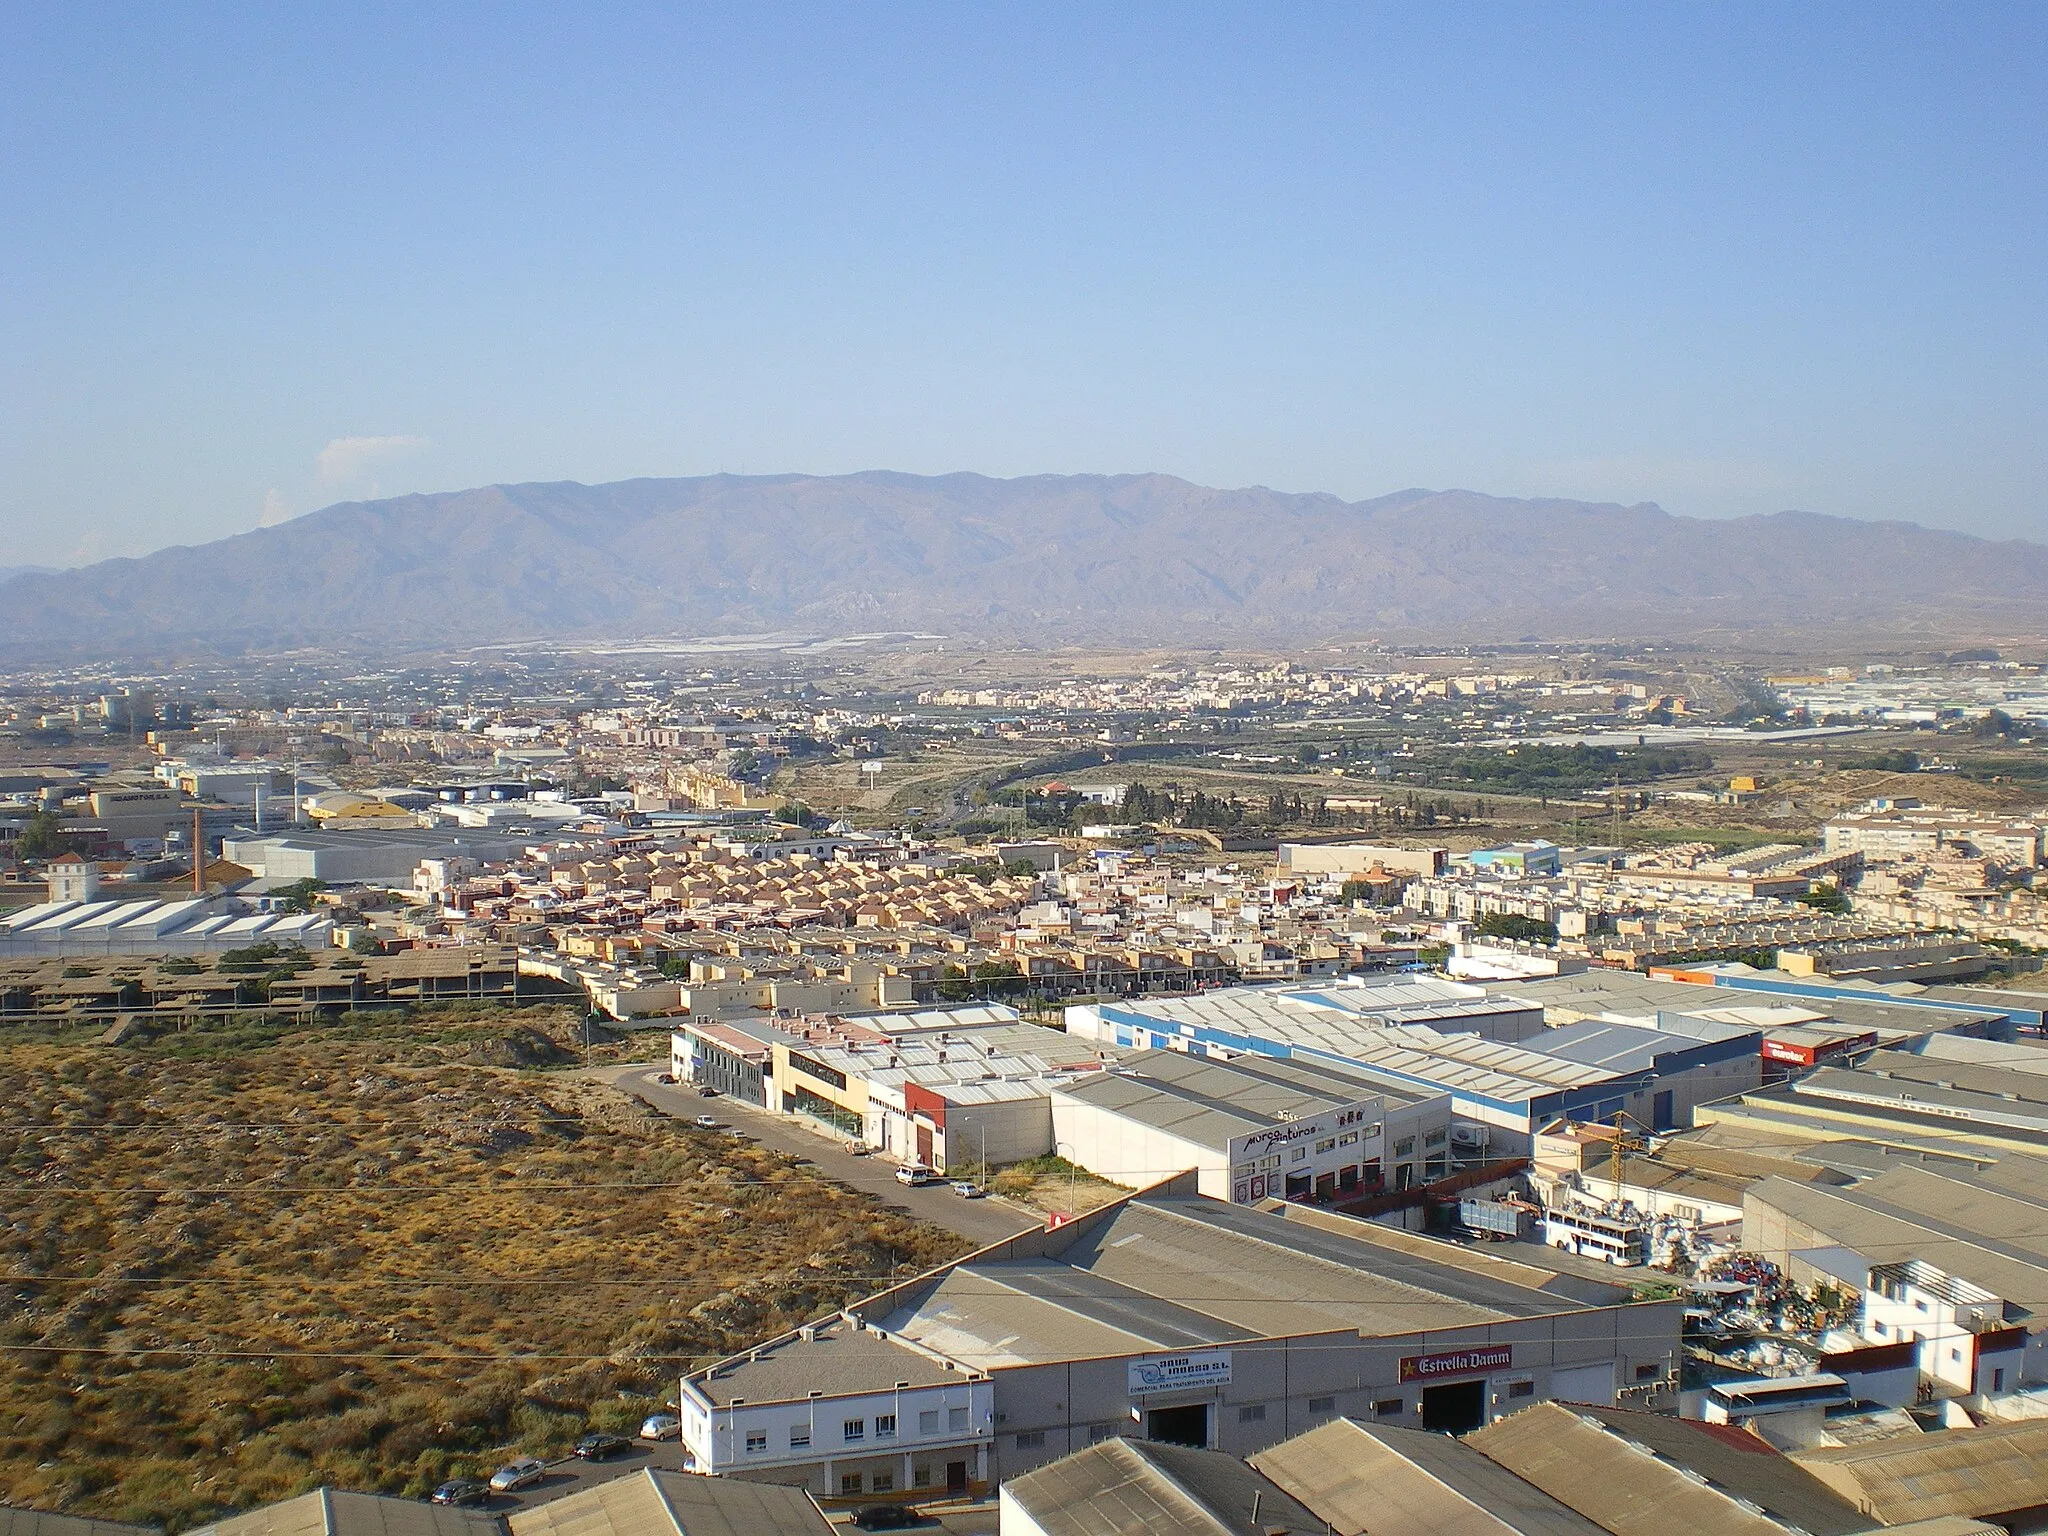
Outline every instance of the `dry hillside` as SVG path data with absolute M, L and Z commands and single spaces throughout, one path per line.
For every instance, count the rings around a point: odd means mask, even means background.
M 513 1449 L 558 1452 L 588 1425 L 627 1427 L 673 1390 L 674 1372 L 959 1251 L 959 1241 L 803 1172 L 787 1159 L 641 1112 L 611 1091 L 528 1062 L 573 1060 L 554 1043 L 501 1015 L 344 1023 L 283 1034 L 250 1025 L 129 1048 L 41 1040 L 0 1045 L 0 1484 L 10 1502 L 179 1526 L 321 1483 L 420 1494 L 445 1476 L 488 1470 Z

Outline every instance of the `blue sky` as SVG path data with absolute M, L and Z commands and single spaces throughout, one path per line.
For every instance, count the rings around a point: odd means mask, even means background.
M 223 536 L 346 498 L 515 480 L 794 470 L 1167 471 L 1199 481 L 1370 496 L 1414 485 L 1636 501 L 1714 517 L 1792 508 L 2048 538 L 2047 8 L 2039 5 L 745 5 L 41 6 L 10 0 L 0 30 L 0 564 L 74 562 Z

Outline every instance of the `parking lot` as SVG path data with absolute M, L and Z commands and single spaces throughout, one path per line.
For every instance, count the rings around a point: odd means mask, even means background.
M 675 1440 L 657 1443 L 635 1440 L 628 1452 L 603 1461 L 585 1462 L 569 1456 L 549 1463 L 546 1475 L 537 1483 L 512 1494 L 494 1494 L 479 1507 L 495 1514 L 508 1514 L 523 1508 L 533 1507 L 648 1467 L 679 1471 L 683 1469 L 683 1450 Z

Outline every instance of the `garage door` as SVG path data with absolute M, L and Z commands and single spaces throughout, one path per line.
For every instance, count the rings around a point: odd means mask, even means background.
M 1594 1366 L 1554 1369 L 1549 1376 L 1549 1395 L 1554 1400 L 1600 1406 L 1611 1406 L 1615 1403 L 1614 1366 L 1611 1361 Z

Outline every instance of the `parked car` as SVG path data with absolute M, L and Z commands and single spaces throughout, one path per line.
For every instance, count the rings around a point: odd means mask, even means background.
M 912 1187 L 924 1186 L 939 1181 L 939 1175 L 931 1169 L 920 1165 L 906 1165 L 896 1168 L 895 1177 L 899 1182 Z
M 653 1080 L 657 1083 L 664 1085 L 674 1085 L 678 1081 L 674 1073 L 668 1072 L 656 1073 Z
M 661 1441 L 678 1438 L 680 1431 L 680 1420 L 676 1415 L 667 1413 L 655 1413 L 643 1420 L 639 1432 L 641 1438 L 650 1440 Z
M 604 1460 L 631 1450 L 631 1442 L 624 1437 L 612 1433 L 593 1432 L 582 1436 L 573 1449 L 573 1453 L 577 1458 L 588 1461 Z
M 534 1485 L 546 1475 L 546 1463 L 534 1458 L 520 1458 L 499 1469 L 489 1481 L 489 1487 L 496 1492 L 511 1492 Z
M 847 1150 L 852 1157 L 861 1158 L 872 1156 L 875 1149 L 863 1141 L 850 1141 L 847 1145 Z
M 720 1091 L 714 1087 L 707 1085 L 700 1085 L 697 1090 L 699 1096 L 705 1098 L 715 1098 L 720 1096 Z
M 695 1117 L 694 1124 L 700 1128 L 716 1128 L 719 1122 L 714 1116 L 707 1114 L 701 1114 Z
M 446 1481 L 435 1488 L 431 1496 L 431 1502 L 437 1505 L 468 1506 L 483 1504 L 489 1499 L 492 1490 L 489 1484 L 474 1479 L 458 1478 Z
M 915 1528 L 924 1525 L 923 1517 L 913 1510 L 901 1505 L 884 1504 L 868 1506 L 854 1516 L 852 1524 L 864 1531 L 889 1531 Z
M 951 1186 L 954 1193 L 965 1198 L 972 1199 L 984 1198 L 987 1190 L 972 1181 L 954 1181 Z

